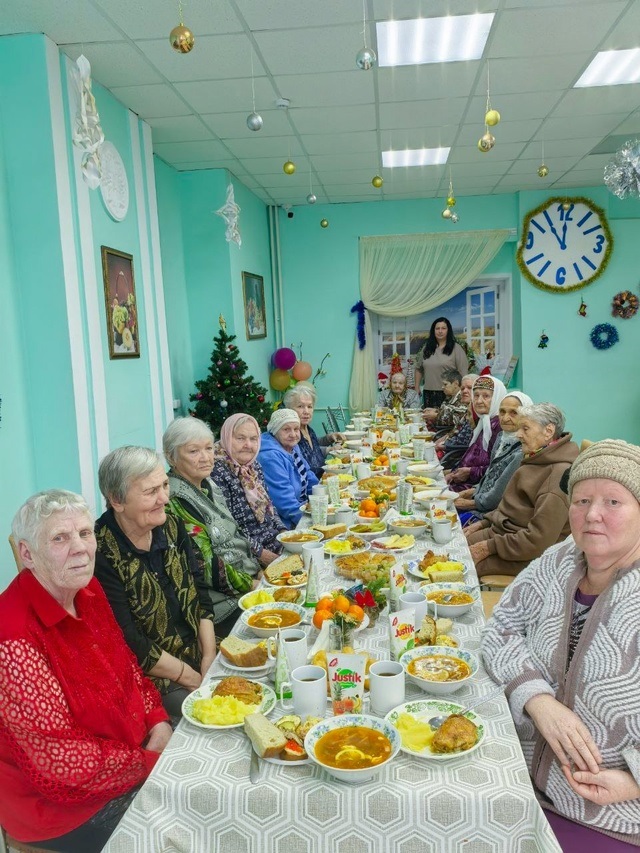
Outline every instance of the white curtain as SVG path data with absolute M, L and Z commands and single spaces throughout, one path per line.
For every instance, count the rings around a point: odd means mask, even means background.
M 375 356 L 369 312 L 373 311 L 383 316 L 402 317 L 423 313 L 445 302 L 473 282 L 484 270 L 500 249 L 509 235 L 509 230 L 483 231 L 366 237 L 359 238 L 361 298 L 366 309 L 364 318 L 366 342 L 365 348 L 360 351 L 356 335 L 349 398 L 351 410 L 366 410 L 375 404 L 377 393 Z

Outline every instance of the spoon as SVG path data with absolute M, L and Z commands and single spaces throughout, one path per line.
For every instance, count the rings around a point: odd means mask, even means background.
M 463 716 L 470 710 L 483 704 L 503 694 L 503 688 L 499 687 L 488 694 L 475 700 L 459 711 L 454 714 Z M 427 722 L 432 729 L 437 730 L 452 714 L 433 716 Z

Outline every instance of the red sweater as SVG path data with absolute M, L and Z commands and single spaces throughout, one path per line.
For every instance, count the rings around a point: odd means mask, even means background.
M 62 608 L 27 569 L 22 571 L 0 597 L 0 824 L 18 840 L 38 841 L 62 835 L 80 826 L 112 799 L 145 780 L 159 756 L 141 747 L 152 727 L 167 719 L 158 691 L 142 672 L 127 645 L 99 583 L 94 579 L 75 595 L 76 618 Z

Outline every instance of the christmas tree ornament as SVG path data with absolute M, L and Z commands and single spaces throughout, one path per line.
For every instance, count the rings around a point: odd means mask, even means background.
M 450 207 L 454 207 L 456 203 L 456 198 L 452 195 L 450 195 L 447 199 L 447 206 Z
M 257 398 L 260 403 L 264 402 L 264 396 L 259 394 Z M 249 395 L 252 397 L 253 397 L 253 395 Z
M 456 205 L 457 201 L 454 193 L 451 167 L 449 170 L 449 184 L 448 195 L 446 201 L 447 206 L 441 213 L 442 218 L 449 220 L 455 224 L 459 219 L 458 215 L 453 212 L 453 207 Z
M 310 159 L 309 162 L 309 193 L 306 197 L 307 203 L 311 205 L 317 203 L 317 197 L 313 191 L 312 178 L 312 167 Z
M 220 404 L 221 408 L 226 409 L 228 406 L 228 401 L 223 399 L 223 400 L 220 401 Z
M 457 213 L 453 212 L 451 214 L 451 222 L 455 224 L 459 221 L 459 216 Z
M 539 166 L 539 167 L 537 171 L 538 176 L 541 178 L 545 178 L 549 175 L 549 170 L 547 166 L 543 163 Z
M 450 219 L 452 215 L 452 212 L 449 207 L 446 207 L 442 212 L 441 216 L 446 219 Z
M 236 371 L 236 365 L 237 364 L 233 363 L 230 365 L 231 369 L 232 370 Z
M 294 174 L 296 170 L 296 166 L 291 160 L 287 160 L 283 165 L 283 170 L 285 174 L 290 175 Z
M 565 200 L 562 204 L 562 208 L 565 212 L 570 210 L 572 206 L 571 202 L 567 200 Z
M 495 143 L 495 137 L 488 131 L 479 139 L 478 144 L 478 148 L 481 152 L 485 153 L 489 151 L 494 147 Z
M 305 361 L 297 361 L 293 367 L 292 371 L 292 375 L 295 380 L 298 381 L 308 380 L 312 374 L 313 370 L 311 364 Z
M 604 169 L 604 181 L 609 191 L 621 199 L 640 196 L 640 139 L 631 139 L 624 143 Z
M 355 59 L 356 67 L 361 70 L 367 71 L 374 67 L 377 63 L 377 56 L 374 50 L 367 46 L 366 34 L 367 30 L 366 9 L 366 5 L 365 0 L 363 0 L 363 29 L 362 33 L 363 37 L 363 46 L 358 52 Z
M 485 153 L 492 149 L 495 143 L 495 139 L 489 131 L 489 127 L 497 126 L 501 119 L 500 113 L 491 107 L 490 90 L 490 74 L 489 65 L 487 62 L 487 92 L 484 121 L 485 127 L 485 133 L 478 142 L 478 148 L 481 152 Z
M 190 29 L 185 26 L 183 20 L 182 3 L 178 2 L 179 24 L 170 31 L 169 40 L 172 48 L 178 52 L 184 54 L 188 53 L 194 48 L 195 38 Z
M 584 317 L 588 316 L 587 315 L 587 305 L 581 297 L 581 303 L 579 307 L 578 312 L 579 316 Z
M 378 189 L 382 187 L 384 182 L 382 177 L 378 175 L 377 175 L 375 176 L 374 176 L 371 182 L 374 187 Z
M 195 396 L 197 400 L 199 400 L 203 399 L 204 395 L 200 392 L 195 395 Z
M 491 109 L 486 112 L 485 117 L 485 124 L 492 127 L 497 125 L 500 121 L 501 117 L 499 112 L 495 109 Z
M 323 218 L 320 222 L 321 227 L 324 229 L 325 229 L 329 226 L 329 222 L 327 219 Z
M 317 201 L 317 196 L 312 192 L 310 192 L 306 197 L 306 199 L 307 203 L 311 205 L 316 203 Z
M 256 111 L 255 94 L 255 83 L 253 57 L 253 48 L 252 45 L 250 49 L 251 65 L 252 104 L 252 111 L 248 116 L 246 120 L 247 127 L 252 131 L 257 132 L 263 127 L 263 117 Z
M 240 247 L 242 242 L 239 227 L 239 220 L 240 208 L 235 202 L 233 183 L 230 182 L 227 187 L 226 203 L 214 213 L 224 219 L 226 224 L 225 236 L 226 242 L 234 242 Z
M 547 348 L 549 339 L 544 330 L 543 329 L 538 346 L 538 348 L 542 349 Z

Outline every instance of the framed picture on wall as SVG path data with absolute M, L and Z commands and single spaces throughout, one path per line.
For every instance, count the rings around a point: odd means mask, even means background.
M 245 320 L 246 336 L 247 340 L 265 338 L 267 334 L 266 321 L 266 313 L 263 276 L 242 271 L 243 291 L 243 300 Z
M 140 357 L 140 343 L 133 263 L 133 255 L 102 245 L 101 251 L 106 312 L 107 334 L 111 359 Z

